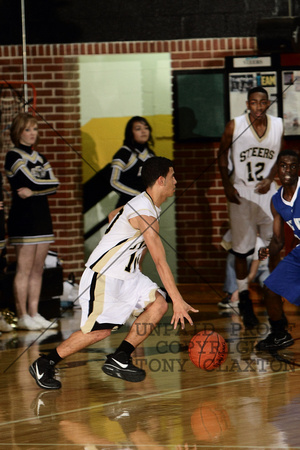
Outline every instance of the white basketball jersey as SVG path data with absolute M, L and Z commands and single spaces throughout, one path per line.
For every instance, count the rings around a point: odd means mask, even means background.
M 250 186 L 254 187 L 257 183 L 268 176 L 272 167 L 275 163 L 281 147 L 281 142 L 283 131 L 283 126 L 282 119 L 270 115 L 266 115 L 267 121 L 267 126 L 265 134 L 260 138 L 251 124 L 248 114 L 234 118 L 235 123 L 230 157 L 233 165 L 232 181 L 234 185 Z
M 133 228 L 128 220 L 140 215 L 148 216 L 154 218 L 148 222 L 152 223 L 160 218 L 160 208 L 155 206 L 150 196 L 145 191 L 128 202 L 116 216 L 112 222 L 108 227 L 105 234 L 87 261 L 86 266 L 98 273 L 112 277 L 124 280 L 135 275 L 139 268 L 139 261 L 142 253 L 146 246 L 143 236 L 140 231 Z

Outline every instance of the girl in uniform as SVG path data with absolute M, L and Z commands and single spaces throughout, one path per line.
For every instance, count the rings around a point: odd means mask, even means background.
M 125 135 L 123 145 L 114 156 L 111 164 L 112 170 L 110 183 L 113 188 L 120 196 L 116 208 L 123 206 L 130 200 L 144 190 L 144 186 L 142 182 L 141 173 L 142 167 L 145 161 L 151 157 L 156 156 L 151 148 L 153 144 L 153 139 L 151 133 L 152 129 L 148 122 L 145 118 L 138 116 L 133 116 L 128 122 L 125 129 Z
M 44 263 L 50 244 L 54 239 L 51 217 L 48 202 L 48 196 L 55 193 L 59 185 L 58 179 L 54 175 L 51 167 L 46 158 L 34 149 L 38 141 L 38 126 L 36 118 L 27 113 L 20 113 L 13 120 L 10 131 L 11 139 L 15 147 L 9 150 L 5 159 L 5 169 L 12 191 L 12 203 L 8 220 L 8 233 L 10 244 L 15 245 L 17 262 L 16 273 L 14 280 L 14 292 L 19 329 L 30 330 L 38 330 L 49 327 L 56 328 L 57 324 L 47 320 L 38 313 L 38 306 L 41 289 Z

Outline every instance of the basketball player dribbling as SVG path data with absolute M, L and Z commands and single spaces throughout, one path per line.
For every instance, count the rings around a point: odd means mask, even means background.
M 42 355 L 32 363 L 29 370 L 39 387 L 46 389 L 60 389 L 62 383 L 55 378 L 55 367 L 62 359 L 110 336 L 112 331 L 121 327 L 135 310 L 143 311 L 135 320 L 126 336 L 114 353 L 108 355 L 102 368 L 103 372 L 110 376 L 132 382 L 142 382 L 147 374 L 145 370 L 132 364 L 132 353 L 151 333 L 168 309 L 165 293 L 153 282 L 141 272 L 139 263 L 146 246 L 150 254 L 165 288 L 173 302 L 173 312 L 171 323 L 176 328 L 179 323 L 184 329 L 186 319 L 193 326 L 189 312 L 199 312 L 194 308 L 186 303 L 178 290 L 172 273 L 166 259 L 164 248 L 159 235 L 159 222 L 162 204 L 170 197 L 174 195 L 176 183 L 175 174 L 172 162 L 165 157 L 151 157 L 143 165 L 142 174 L 146 190 L 131 200 L 122 208 L 108 227 L 103 237 L 88 259 L 79 286 L 79 296 L 82 313 L 81 322 L 81 329 L 75 332 L 47 355 Z
M 229 121 L 226 126 L 221 141 L 218 156 L 218 161 L 224 189 L 228 202 L 228 210 L 232 235 L 232 250 L 235 256 L 235 265 L 239 298 L 239 308 L 245 328 L 252 328 L 259 323 L 254 313 L 248 287 L 248 270 L 246 258 L 254 252 L 257 235 L 268 245 L 272 236 L 272 227 L 273 219 L 270 207 L 271 199 L 276 190 L 274 180 L 277 170 L 276 162 L 277 157 L 283 146 L 283 124 L 282 119 L 268 115 L 267 110 L 270 105 L 267 91 L 261 87 L 254 87 L 248 93 L 247 107 L 248 112 Z M 230 157 L 232 170 L 228 171 Z

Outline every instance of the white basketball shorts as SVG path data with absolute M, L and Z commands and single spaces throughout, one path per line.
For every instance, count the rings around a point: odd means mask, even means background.
M 228 208 L 230 220 L 230 226 L 232 233 L 232 250 L 237 253 L 242 254 L 246 254 L 255 248 L 257 236 L 261 238 L 266 246 L 269 244 L 273 233 L 273 219 L 270 206 L 272 197 L 276 191 L 275 189 L 270 190 L 268 193 L 261 195 L 251 192 L 248 188 L 247 192 L 248 198 L 243 197 L 244 192 L 240 192 L 240 205 L 229 203 Z
M 156 290 L 165 297 L 165 293 L 159 289 L 158 285 L 150 280 L 147 276 L 139 272 L 134 276 L 126 280 L 122 280 L 99 274 L 86 267 L 81 279 L 79 289 L 79 298 L 82 311 L 81 322 L 81 329 L 83 333 L 87 333 L 96 329 L 116 329 L 125 323 L 134 310 L 142 310 L 156 299 Z

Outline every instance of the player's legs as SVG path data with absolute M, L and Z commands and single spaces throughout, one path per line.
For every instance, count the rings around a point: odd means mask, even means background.
M 270 327 L 270 333 L 266 338 L 262 340 L 256 345 L 256 349 L 261 351 L 268 350 L 273 350 L 285 348 L 290 346 L 294 343 L 293 339 L 291 335 L 287 330 L 288 324 L 287 320 L 284 314 L 283 307 L 282 297 L 269 289 L 270 288 L 265 287 L 265 293 L 264 297 L 267 311 L 268 312 Z
M 148 337 L 164 315 L 167 311 L 168 307 L 167 303 L 165 299 L 161 294 L 157 292 L 155 302 L 151 303 L 140 316 L 136 319 L 131 328 L 130 331 L 126 337 L 125 340 L 130 343 L 135 347 L 139 345 Z
M 235 268 L 237 280 L 237 285 L 241 285 L 240 281 L 245 280 L 245 284 L 244 285 L 240 287 L 239 292 L 240 292 L 245 289 L 248 289 L 248 266 L 246 257 L 236 254 L 235 257 Z
M 111 333 L 111 329 L 107 329 L 103 330 L 99 330 L 93 331 L 85 334 L 80 330 L 75 332 L 67 339 L 58 346 L 56 350 L 61 359 L 65 358 L 75 353 L 108 337 Z
M 281 296 L 270 290 L 269 288 L 265 287 L 264 289 L 265 293 L 264 295 L 265 303 L 269 318 L 272 321 L 278 321 L 282 319 L 283 315 L 283 304 Z
M 228 252 L 226 263 L 225 279 L 224 281 L 223 290 L 227 295 L 217 304 L 222 308 L 229 308 L 232 306 L 236 306 L 236 301 L 238 298 L 238 293 L 236 280 L 235 261 L 235 256 L 230 252 Z
M 236 254 L 236 262 L 237 282 L 239 293 L 239 305 L 238 303 L 240 313 L 243 319 L 244 326 L 249 329 L 254 327 L 259 324 L 259 322 L 254 312 L 252 302 L 249 295 L 248 269 L 247 260 L 245 256 L 242 257 Z M 240 278 L 237 277 L 240 276 Z
M 134 366 L 131 361 L 131 354 L 134 350 L 151 332 L 166 311 L 167 304 L 163 296 L 158 291 L 158 286 L 142 274 L 127 282 L 102 276 L 87 268 L 81 279 L 79 290 L 79 294 L 81 298 L 82 313 L 81 330 L 74 333 L 65 341 L 47 355 L 42 355 L 30 366 L 29 370 L 39 386 L 46 389 L 59 389 L 61 384 L 55 377 L 55 365 L 62 359 L 107 337 L 115 326 L 125 323 L 131 312 L 136 308 L 146 308 L 138 319 L 138 325 L 134 323 L 127 337 L 129 340 L 124 340 L 113 355 L 108 355 L 102 370 L 109 375 L 134 382 L 141 381 L 145 378 L 145 371 Z M 145 328 L 145 324 L 150 324 L 145 333 L 140 331 Z
M 38 386 L 44 389 L 59 389 L 61 386 L 61 382 L 55 379 L 55 365 L 65 358 L 105 338 L 111 334 L 111 330 L 107 329 L 108 330 L 98 330 L 85 334 L 80 330 L 74 333 L 65 341 L 60 344 L 56 349 L 51 351 L 48 355 L 41 355 L 37 360 L 33 362 L 29 369 L 30 373 L 36 381 Z
M 229 204 L 229 211 L 232 235 L 232 250 L 235 255 L 235 262 L 236 278 L 239 294 L 239 308 L 246 328 L 251 328 L 255 326 L 259 323 L 257 318 L 254 313 L 252 303 L 249 294 L 249 290 L 248 275 L 249 269 L 247 261 L 247 256 L 254 252 L 257 234 L 257 230 L 255 218 L 256 206 L 253 202 L 241 197 L 240 200 L 240 206 L 232 203 Z
M 115 377 L 124 379 L 128 381 L 135 382 L 141 381 L 145 378 L 146 374 L 144 370 L 137 367 L 132 364 L 131 355 L 135 348 L 147 338 L 156 326 L 168 309 L 167 303 L 162 292 L 155 283 L 150 280 L 144 274 L 139 274 L 137 279 L 136 286 L 129 286 L 132 296 L 136 298 L 135 310 L 145 309 L 133 323 L 127 336 L 113 354 L 107 356 L 107 359 L 102 369 L 106 374 Z
M 267 338 L 259 342 L 256 347 L 259 350 L 268 350 L 284 348 L 293 344 L 293 338 L 287 330 L 288 326 L 287 320 L 284 314 L 283 307 L 282 297 L 286 298 L 289 302 L 300 305 L 300 281 L 299 277 L 300 267 L 300 248 L 297 247 L 285 257 L 271 273 L 269 277 L 265 281 L 265 298 L 266 306 L 269 317 L 271 331 Z
M 42 355 L 30 366 L 29 370 L 39 387 L 46 389 L 59 389 L 61 386 L 61 382 L 55 379 L 55 365 L 59 363 L 62 359 L 75 353 L 109 336 L 114 325 L 108 326 L 103 325 L 102 328 L 97 321 L 98 316 L 94 316 L 92 306 L 97 296 L 102 298 L 99 292 L 103 286 L 105 290 L 105 283 L 97 283 L 98 278 L 96 273 L 88 269 L 86 269 L 80 281 L 79 294 L 83 302 L 85 307 L 82 308 L 82 324 L 85 325 L 88 321 L 88 331 L 83 332 L 84 326 L 81 327 L 82 329 L 72 334 L 67 340 L 63 342 L 55 349 L 46 355 Z M 85 306 L 88 298 L 91 306 Z M 98 312 L 98 303 L 95 308 Z M 91 315 L 92 319 L 88 320 Z

